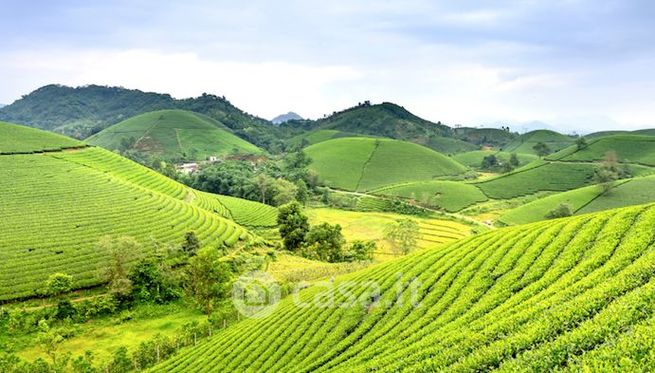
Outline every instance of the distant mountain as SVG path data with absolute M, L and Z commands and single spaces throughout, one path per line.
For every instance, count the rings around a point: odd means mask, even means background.
M 278 125 L 286 122 L 292 120 L 304 120 L 301 116 L 294 112 L 287 112 L 289 113 L 279 115 L 272 119 L 271 122 L 276 125 Z
M 182 110 L 161 110 L 138 115 L 108 128 L 90 137 L 86 141 L 90 144 L 100 146 L 110 150 L 128 151 L 134 150 L 157 156 L 167 161 L 193 161 L 204 160 L 211 156 L 220 156 L 233 153 L 248 154 L 258 154 L 263 151 L 256 146 L 234 135 L 229 129 L 213 119 L 201 114 Z
M 444 153 L 453 153 L 478 149 L 478 146 L 455 138 L 455 133 L 453 129 L 439 122 L 434 123 L 414 115 L 401 106 L 388 102 L 372 105 L 367 101 L 356 106 L 315 121 L 294 122 L 294 127 L 302 126 L 308 130 L 334 130 L 346 133 L 393 138 L 417 143 Z
M 60 85 L 47 85 L 0 109 L 0 120 L 21 124 L 57 132 L 78 138 L 85 138 L 112 125 L 139 114 L 164 109 L 181 109 L 205 114 L 229 128 L 237 135 L 256 145 L 265 147 L 279 141 L 278 129 L 270 124 L 267 120 L 251 115 L 235 107 L 224 97 L 207 94 L 194 98 L 176 99 L 167 94 L 145 92 L 118 87 L 91 85 L 74 88 Z
M 4 104 L 0 104 L 0 108 L 5 107 L 3 106 L 7 106 Z

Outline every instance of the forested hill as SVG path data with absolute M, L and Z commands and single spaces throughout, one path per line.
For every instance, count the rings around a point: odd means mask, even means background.
M 91 85 L 74 88 L 60 85 L 49 85 L 38 89 L 13 103 L 0 109 L 0 120 L 27 125 L 38 128 L 57 132 L 78 138 L 85 138 L 125 119 L 146 112 L 165 109 L 182 109 L 201 113 L 209 116 L 230 128 L 239 136 L 260 146 L 268 146 L 278 138 L 276 134 L 277 129 L 266 120 L 249 114 L 232 105 L 226 98 L 207 94 L 198 97 L 178 100 L 167 94 L 152 93 L 118 87 Z
M 479 139 L 472 141 L 467 137 L 460 134 L 454 129 L 439 122 L 435 123 L 416 116 L 401 106 L 387 102 L 372 105 L 367 101 L 356 106 L 315 121 L 291 121 L 281 126 L 294 127 L 302 127 L 308 130 L 335 130 L 344 133 L 393 138 L 420 144 L 444 153 L 454 153 L 479 149 Z M 505 132 L 499 129 L 490 129 L 490 131 Z

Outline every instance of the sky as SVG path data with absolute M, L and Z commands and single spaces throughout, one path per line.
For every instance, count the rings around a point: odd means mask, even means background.
M 514 128 L 545 124 L 562 131 L 583 133 L 597 130 L 655 128 L 655 2 L 648 0 L 473 1 L 381 0 L 257 0 L 253 1 L 193 0 L 171 2 L 144 0 L 87 0 L 29 1 L 0 0 L 0 103 L 8 104 L 43 85 L 54 83 L 69 85 L 103 84 L 166 93 L 178 98 L 197 96 L 205 92 L 226 96 L 234 105 L 250 113 L 269 119 L 292 110 L 307 118 L 317 118 L 365 100 L 397 103 L 423 118 L 452 125 L 492 126 L 510 123 Z

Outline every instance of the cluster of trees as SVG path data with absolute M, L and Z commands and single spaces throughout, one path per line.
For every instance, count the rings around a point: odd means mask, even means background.
M 539 142 L 533 146 L 533 149 L 539 157 L 544 157 L 552 153 L 552 151 L 548 145 L 543 142 Z
M 481 164 L 481 169 L 483 170 L 497 172 L 499 171 L 504 172 L 510 172 L 517 167 L 518 167 L 520 162 L 516 153 L 511 153 L 509 161 L 503 163 L 496 155 L 492 154 L 484 157 Z
M 280 207 L 278 218 L 279 231 L 282 238 L 285 249 L 308 258 L 329 262 L 345 262 L 371 260 L 376 247 L 374 241 L 354 241 L 349 245 L 347 245 L 339 224 L 333 225 L 326 223 L 310 226 L 308 218 L 303 212 L 302 207 L 299 203 L 293 202 Z
M 614 185 L 614 182 L 618 180 L 632 177 L 632 174 L 629 168 L 624 164 L 620 164 L 616 152 L 612 151 L 606 152 L 602 161 L 594 170 L 594 180 L 602 188 L 604 193 L 608 193 Z
M 281 160 L 262 159 L 256 162 L 246 162 L 238 160 L 229 160 L 204 166 L 199 170 L 189 175 L 179 175 L 178 180 L 196 189 L 214 193 L 233 196 L 278 206 L 294 201 L 298 201 L 303 204 L 307 202 L 311 193 L 317 193 L 318 176 L 307 169 L 310 159 L 301 151 L 286 154 Z

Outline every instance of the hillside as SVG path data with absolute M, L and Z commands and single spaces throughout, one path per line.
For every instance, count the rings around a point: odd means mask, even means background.
M 45 132 L 27 127 L 15 125 L 10 123 L 0 122 L 0 154 L 29 153 L 35 152 L 54 151 L 70 148 L 84 147 L 85 146 L 82 142 L 60 135 Z
M 57 132 L 81 139 L 89 136 L 117 123 L 139 114 L 166 109 L 178 109 L 191 111 L 207 115 L 231 129 L 240 137 L 259 146 L 268 147 L 279 140 L 280 130 L 267 121 L 244 112 L 233 105 L 224 97 L 207 94 L 194 98 L 176 99 L 167 94 L 145 92 L 118 87 L 111 87 L 92 85 L 72 88 L 60 85 L 49 85 L 40 88 L 9 105 L 0 109 L 0 120 Z
M 311 158 L 312 162 L 309 167 L 317 173 L 322 181 L 329 186 L 341 189 L 356 191 L 367 191 L 387 185 L 411 181 L 418 181 L 429 180 L 439 177 L 455 176 L 466 172 L 466 167 L 443 155 L 425 147 L 411 143 L 387 139 L 361 138 L 341 138 L 322 142 L 307 147 L 304 152 Z
M 435 209 L 439 209 L 451 212 L 456 212 L 479 202 L 485 202 L 488 198 L 480 189 L 473 185 L 460 182 L 450 181 L 436 180 L 434 181 L 425 181 L 402 184 L 385 187 L 372 191 L 373 194 L 388 196 L 401 197 L 416 202 L 420 205 Z
M 655 202 L 655 176 L 650 176 L 617 181 L 610 190 L 606 192 L 599 186 L 590 186 L 552 195 L 532 202 L 511 210 L 502 215 L 499 219 L 503 224 L 523 224 L 547 219 L 547 214 L 561 204 L 568 204 L 572 213 L 576 215 L 629 206 Z
M 3 222 L 0 226 L 0 300 L 32 296 L 40 289 L 47 276 L 55 272 L 65 272 L 74 276 L 76 288 L 102 283 L 102 269 L 106 266 L 109 254 L 98 250 L 95 245 L 105 236 L 132 236 L 143 245 L 141 255 L 151 255 L 155 244 L 179 245 L 187 231 L 195 231 L 203 246 L 232 246 L 241 241 L 258 240 L 255 236 L 236 222 L 253 226 L 275 226 L 275 208 L 262 205 L 254 218 L 252 209 L 256 202 L 244 201 L 241 209 L 238 202 L 222 203 L 220 197 L 205 193 L 200 193 L 109 151 L 93 147 L 37 153 L 61 146 L 62 136 L 0 123 L 0 133 L 14 132 L 14 136 L 0 138 L 0 149 L 21 143 L 21 132 L 30 135 L 20 148 L 20 153 L 25 153 L 27 149 L 35 154 L 0 154 L 0 188 L 4 191 L 1 205 Z M 32 142 L 36 134 L 41 134 L 39 142 Z
M 461 127 L 453 129 L 455 138 L 474 144 L 484 146 L 490 146 L 498 148 L 502 148 L 515 139 L 518 135 L 507 130 L 495 128 L 482 128 Z
M 475 151 L 466 152 L 453 155 L 453 159 L 469 167 L 477 169 L 481 168 L 482 163 L 484 158 L 490 155 L 495 155 L 500 164 L 509 162 L 512 153 L 503 151 L 487 150 L 477 150 Z M 538 159 L 537 155 L 521 153 L 515 153 L 519 162 L 519 166 L 523 166 Z
M 498 230 L 456 242 L 440 249 L 426 251 L 338 278 L 333 286 L 313 286 L 279 302 L 270 315 L 247 319 L 217 334 L 208 342 L 187 350 L 155 367 L 154 371 L 183 372 L 219 371 L 439 371 L 545 371 L 560 370 L 583 371 L 649 371 L 655 364 L 651 356 L 655 311 L 655 252 L 651 249 L 655 236 L 655 206 L 641 206 Z
M 607 152 L 611 151 L 616 153 L 618 161 L 622 163 L 633 163 L 650 166 L 655 166 L 655 137 L 651 136 L 625 135 L 613 135 L 596 139 L 589 141 L 588 145 L 582 149 L 572 146 L 548 157 L 548 158 L 563 161 L 598 161 L 602 160 Z
M 385 102 L 381 104 L 373 105 L 366 103 L 357 106 L 337 113 L 309 124 L 309 129 L 334 130 L 350 133 L 391 138 L 407 141 L 426 146 L 437 151 L 448 154 L 478 149 L 478 146 L 453 138 L 453 133 L 451 128 L 440 123 L 434 123 L 421 118 L 411 113 L 402 107 L 392 103 Z
M 536 130 L 520 135 L 501 149 L 508 152 L 531 154 L 537 154 L 533 147 L 539 143 L 545 143 L 552 152 L 556 152 L 574 143 L 576 139 L 550 130 Z
M 187 111 L 177 110 L 162 110 L 138 115 L 110 127 L 88 138 L 85 142 L 111 150 L 136 150 L 160 157 L 167 160 L 204 160 L 211 156 L 221 156 L 233 153 L 248 154 L 256 154 L 261 153 L 261 149 L 236 136 L 227 128 L 220 123 L 204 115 Z

